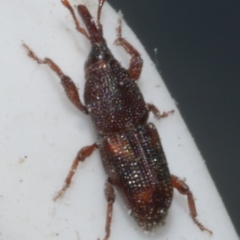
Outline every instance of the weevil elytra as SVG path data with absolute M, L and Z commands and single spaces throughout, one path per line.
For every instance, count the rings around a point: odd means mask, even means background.
M 129 69 L 124 69 L 111 53 L 103 36 L 103 29 L 100 21 L 101 11 L 105 0 L 99 0 L 96 24 L 85 5 L 77 5 L 77 10 L 86 26 L 87 31 L 80 25 L 72 7 L 67 0 L 62 0 L 62 4 L 69 10 L 75 23 L 76 29 L 91 42 L 91 50 L 85 64 L 85 82 L 84 97 L 85 105 L 81 102 L 77 88 L 72 80 L 64 74 L 54 61 L 48 58 L 40 59 L 27 45 L 23 44 L 29 56 L 40 64 L 47 64 L 59 77 L 69 100 L 82 112 L 90 115 L 97 134 L 97 142 L 81 149 L 78 153 L 72 165 L 63 187 L 53 199 L 56 200 L 63 195 L 69 186 L 79 163 L 91 155 L 95 149 L 99 149 L 103 164 L 108 177 L 105 186 L 105 195 L 107 200 L 106 233 L 104 240 L 110 239 L 110 228 L 115 197 L 114 187 L 120 192 L 126 204 L 140 227 L 147 231 L 152 231 L 162 223 L 166 216 L 172 201 L 174 187 L 181 193 L 187 196 L 191 217 L 196 225 L 202 230 L 212 233 L 196 219 L 197 213 L 193 196 L 188 186 L 176 176 L 170 174 L 165 156 L 157 130 L 153 124 L 147 122 L 150 111 L 159 119 L 168 116 L 166 112 L 161 114 L 153 104 L 145 103 L 143 96 L 136 84 L 142 70 L 143 60 L 138 52 L 122 35 L 121 20 L 117 32 L 117 39 L 114 44 L 121 46 L 131 56 Z

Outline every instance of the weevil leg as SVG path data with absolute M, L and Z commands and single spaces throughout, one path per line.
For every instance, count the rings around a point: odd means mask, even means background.
M 171 175 L 171 179 L 173 187 L 177 189 L 179 192 L 180 193 L 187 196 L 189 209 L 190 211 L 190 215 L 195 224 L 201 229 L 199 230 L 206 231 L 210 234 L 213 232 L 208 229 L 196 219 L 197 215 L 197 212 L 193 195 L 188 186 L 184 181 L 173 175 Z
M 156 118 L 159 119 L 164 118 L 173 113 L 174 113 L 174 110 L 173 110 L 166 112 L 161 113 L 155 105 L 151 104 L 147 103 L 149 104 L 146 104 L 146 107 L 148 111 L 153 113 Z
M 122 21 L 120 17 L 119 21 L 119 25 L 117 29 L 117 38 L 114 44 L 122 46 L 131 57 L 130 61 L 130 65 L 128 71 L 133 80 L 138 80 L 139 77 L 141 73 L 143 64 L 143 61 L 139 53 L 127 40 L 122 37 Z
M 110 235 L 112 217 L 113 209 L 113 204 L 115 200 L 115 194 L 113 186 L 111 183 L 110 179 L 108 179 L 105 184 L 105 196 L 107 200 L 108 204 L 107 209 L 106 221 L 105 230 L 106 234 L 105 235 L 104 240 L 108 240 Z
M 95 142 L 93 145 L 87 146 L 81 149 L 78 153 L 76 157 L 73 162 L 69 172 L 65 180 L 65 183 L 63 187 L 56 195 L 53 200 L 55 201 L 62 196 L 69 187 L 71 183 L 72 178 L 74 175 L 78 166 L 79 162 L 83 162 L 86 158 L 90 156 L 97 147 L 98 149 L 98 146 Z
M 78 31 L 89 39 L 91 38 L 89 36 L 85 29 L 81 27 L 77 19 L 73 9 L 69 2 L 67 1 L 69 0 L 61 0 L 62 4 L 69 10 L 73 18 L 77 31 Z
M 37 57 L 35 53 L 24 43 L 23 46 L 27 51 L 28 52 L 28 56 L 36 61 L 40 64 L 47 64 L 59 77 L 61 81 L 61 83 L 64 89 L 66 94 L 69 99 L 78 109 L 86 114 L 88 114 L 87 108 L 83 105 L 80 99 L 77 88 L 73 81 L 61 71 L 61 70 L 51 59 L 47 58 L 43 59 L 43 60 Z

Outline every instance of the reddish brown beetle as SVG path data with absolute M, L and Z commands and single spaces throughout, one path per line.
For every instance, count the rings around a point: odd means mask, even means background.
M 180 193 L 187 196 L 191 216 L 196 225 L 202 230 L 212 233 L 196 219 L 197 213 L 193 196 L 187 185 L 177 177 L 170 174 L 163 149 L 155 126 L 151 123 L 147 123 L 149 112 L 153 113 L 157 118 L 166 117 L 168 113 L 161 114 L 153 104 L 146 104 L 136 82 L 140 75 L 143 62 L 137 50 L 126 40 L 121 36 L 121 23 L 117 30 L 117 39 L 115 43 L 123 47 L 131 57 L 129 69 L 124 69 L 114 57 L 108 48 L 104 37 L 100 17 L 103 4 L 106 0 L 99 0 L 97 23 L 95 24 L 87 8 L 83 4 L 77 7 L 78 11 L 86 26 L 87 31 L 81 27 L 72 8 L 67 0 L 62 0 L 63 5 L 69 10 L 74 20 L 77 30 L 91 41 L 92 48 L 85 64 L 85 76 L 86 80 L 84 94 L 85 106 L 80 100 L 76 86 L 69 77 L 65 75 L 57 65 L 49 57 L 42 60 L 24 43 L 29 56 L 40 64 L 47 64 L 59 77 L 69 99 L 80 111 L 90 115 L 97 133 L 97 142 L 80 150 L 75 159 L 61 191 L 56 195 L 55 200 L 62 196 L 68 187 L 80 161 L 84 161 L 97 147 L 100 151 L 104 167 L 108 176 L 105 188 L 105 193 L 108 204 L 107 211 L 105 240 L 109 239 L 113 205 L 115 199 L 114 186 L 119 190 L 126 204 L 131 211 L 131 215 L 135 218 L 140 227 L 147 231 L 152 231 L 164 221 L 171 203 L 173 194 L 173 188 L 177 189 Z

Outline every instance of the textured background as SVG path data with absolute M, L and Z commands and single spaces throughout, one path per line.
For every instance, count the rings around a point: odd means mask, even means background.
M 239 126 L 240 114 L 240 32 L 240 2 L 236 0 L 228 1 L 190 1 L 168 0 L 140 0 L 136 1 L 122 0 L 108 0 L 115 9 L 121 9 L 127 22 L 139 38 L 153 59 L 157 59 L 158 67 L 165 82 L 173 97 L 179 105 L 178 106 L 203 156 L 238 233 L 240 236 L 240 208 L 239 204 L 240 198 L 240 163 L 239 159 L 240 153 L 239 148 L 240 130 Z M 154 48 L 158 48 L 158 56 L 154 56 Z

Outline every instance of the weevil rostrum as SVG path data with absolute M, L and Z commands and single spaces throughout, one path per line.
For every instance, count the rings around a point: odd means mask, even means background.
M 117 32 L 117 37 L 115 44 L 121 46 L 131 56 L 129 69 L 124 69 L 111 53 L 103 36 L 103 29 L 100 21 L 101 11 L 105 0 L 99 0 L 96 24 L 86 6 L 82 5 L 77 6 L 78 12 L 85 24 L 87 31 L 80 25 L 72 7 L 67 0 L 62 0 L 62 4 L 69 10 L 72 16 L 77 30 L 91 42 L 91 49 L 85 64 L 85 74 L 84 105 L 80 99 L 77 88 L 72 80 L 64 74 L 54 61 L 48 58 L 40 59 L 27 45 L 23 44 L 29 56 L 40 64 L 47 64 L 58 76 L 69 100 L 82 112 L 90 115 L 97 134 L 97 139 L 96 143 L 82 148 L 78 153 L 72 165 L 63 187 L 57 194 L 54 199 L 55 200 L 62 196 L 69 186 L 79 163 L 89 157 L 95 149 L 99 149 L 104 168 L 108 176 L 105 186 L 105 194 L 107 201 L 106 228 L 105 240 L 109 239 L 115 193 L 115 188 L 119 191 L 125 203 L 140 227 L 146 231 L 153 231 L 164 221 L 173 198 L 173 189 L 176 188 L 181 194 L 186 195 L 191 217 L 195 224 L 203 231 L 212 232 L 197 220 L 197 213 L 193 195 L 186 183 L 170 173 L 158 133 L 154 125 L 147 122 L 150 111 L 159 119 L 165 117 L 174 111 L 160 113 L 156 107 L 152 104 L 145 103 L 143 96 L 137 85 L 137 81 L 141 73 L 143 61 L 139 53 L 127 40 L 122 37 L 121 28 L 121 20 Z

